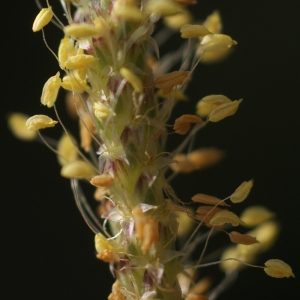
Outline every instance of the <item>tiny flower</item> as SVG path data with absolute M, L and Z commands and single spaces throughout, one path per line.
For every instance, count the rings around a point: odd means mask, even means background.
M 31 117 L 26 121 L 26 126 L 29 130 L 36 131 L 42 129 L 53 127 L 59 122 L 53 120 L 49 117 L 45 115 L 35 115 Z
M 14 135 L 18 138 L 25 141 L 31 141 L 35 139 L 37 134 L 33 131 L 29 130 L 26 126 L 26 122 L 28 118 L 28 116 L 24 114 L 20 113 L 12 113 L 11 115 L 10 113 L 8 120 L 8 124 L 9 128 Z
M 288 278 L 292 276 L 293 277 L 295 277 L 290 266 L 281 260 L 275 259 L 271 259 L 266 262 L 265 261 L 265 266 L 264 270 L 266 273 L 268 275 L 275 278 L 282 278 L 286 277 Z
M 58 71 L 56 75 L 49 78 L 45 84 L 43 88 L 41 99 L 41 103 L 44 105 L 47 105 L 49 108 L 53 106 L 56 100 L 61 84 L 60 74 Z
M 32 28 L 33 32 L 36 32 L 42 30 L 51 20 L 54 14 L 50 5 L 48 8 L 43 8 L 36 17 L 33 24 Z
M 181 37 L 184 38 L 189 38 L 200 37 L 198 36 L 203 37 L 208 34 L 212 34 L 211 33 L 208 29 L 201 25 L 195 25 L 187 24 L 183 26 L 180 31 L 181 33 Z

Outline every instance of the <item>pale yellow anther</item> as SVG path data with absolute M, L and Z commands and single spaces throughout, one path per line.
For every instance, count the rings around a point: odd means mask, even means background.
M 108 189 L 113 186 L 114 182 L 114 178 L 113 178 L 108 174 L 100 174 L 102 175 L 98 175 L 92 178 L 90 181 L 91 184 L 97 187 L 101 187 L 105 189 Z
M 186 79 L 190 73 L 189 71 L 175 71 L 164 75 L 157 78 L 154 83 L 155 87 L 165 90 L 168 92 L 169 91 L 174 87 L 178 85 L 183 84 Z
M 247 245 L 251 245 L 257 243 L 258 243 L 257 239 L 254 237 L 250 235 L 244 234 L 238 233 L 240 232 L 233 231 L 228 234 L 230 238 L 231 242 L 238 244 Z
M 51 20 L 54 14 L 50 5 L 49 7 L 45 8 L 42 9 L 36 17 L 33 24 L 32 28 L 33 32 L 36 32 L 42 30 Z
M 218 208 L 219 207 L 207 206 L 201 206 L 197 208 L 195 218 L 206 223 L 209 223 L 212 218 L 219 212 L 223 212 L 226 211 L 226 210 Z
M 124 79 L 126 79 L 137 93 L 141 93 L 143 90 L 143 86 L 142 82 L 138 76 L 134 74 L 131 70 L 128 69 L 123 67 L 123 68 L 120 69 L 120 73 Z
M 57 121 L 55 121 L 49 117 L 45 115 L 35 115 L 31 117 L 26 121 L 26 126 L 29 130 L 36 131 L 42 129 L 53 127 L 59 122 Z
M 97 62 L 97 60 L 94 56 L 85 54 L 77 54 L 79 55 L 71 56 L 69 57 L 65 63 L 65 68 L 70 69 L 78 69 L 86 67 L 90 67 L 94 66 Z
M 85 80 L 82 80 L 79 76 L 77 72 L 72 72 L 72 75 L 74 76 L 65 76 L 60 86 L 67 90 L 75 92 L 82 93 L 86 90 L 90 89 L 89 88 Z
M 71 142 L 71 138 L 72 138 L 74 142 L 74 138 L 66 134 L 64 134 L 60 139 L 58 142 L 57 149 L 57 150 L 60 155 L 57 156 L 58 161 L 61 166 L 63 166 L 67 164 L 68 163 L 78 160 L 78 153 L 72 141 Z
M 31 141 L 35 139 L 37 135 L 38 134 L 34 131 L 29 130 L 26 126 L 26 122 L 28 118 L 28 116 L 24 114 L 20 113 L 13 113 L 9 115 L 8 120 L 8 124 L 9 128 L 14 135 L 16 137 L 22 140 L 27 141 Z
M 252 206 L 248 208 L 244 211 L 243 212 L 240 218 L 245 224 L 245 226 L 253 227 L 258 225 L 267 220 L 274 217 L 276 215 L 275 214 L 265 207 L 260 205 L 255 205 L 257 206 Z
M 222 29 L 222 26 L 221 17 L 218 11 L 214 11 L 212 14 L 207 17 L 203 24 L 208 30 L 214 34 L 218 34 L 221 33 Z
M 249 180 L 251 181 L 246 181 L 241 184 L 230 197 L 230 200 L 234 203 L 239 203 L 245 200 L 249 194 L 253 186 L 253 180 Z
M 209 104 L 213 104 L 219 106 L 219 105 L 232 102 L 229 98 L 223 95 L 219 94 L 214 94 L 216 95 L 211 95 L 203 97 L 200 101 Z
M 212 218 L 209 223 L 214 226 L 219 226 L 228 223 L 232 224 L 232 226 L 237 226 L 243 222 L 238 218 L 238 216 L 233 213 L 229 211 L 224 211 L 224 210 L 215 214 Z
M 230 206 L 226 203 L 221 201 L 220 199 L 213 196 L 208 195 L 204 194 L 196 194 L 191 198 L 194 202 L 206 204 L 213 205 L 226 206 Z
M 61 172 L 61 176 L 66 178 L 73 179 L 71 178 L 81 179 L 85 179 L 89 180 L 96 175 L 96 173 L 94 169 L 91 165 L 84 161 L 79 161 L 79 160 L 67 164 L 62 167 Z
M 216 51 L 222 49 L 227 49 L 231 47 L 232 46 L 237 44 L 237 42 L 233 40 L 232 39 L 230 36 L 222 34 L 209 34 L 204 36 L 200 44 L 200 49 L 203 51 L 207 52 Z
M 89 24 L 84 23 L 76 24 L 78 23 L 74 23 L 65 27 L 64 28 L 64 32 L 66 36 L 73 36 L 77 38 L 86 38 L 96 36 L 99 34 L 99 30 L 94 26 Z
M 219 106 L 213 110 L 209 116 L 209 121 L 213 122 L 217 122 L 221 120 L 234 114 L 237 110 L 239 106 L 242 101 L 242 99 L 238 100 L 237 100 L 230 102 L 232 103 L 226 103 Z
M 265 273 L 270 276 L 276 278 L 282 278 L 286 277 L 287 278 L 291 277 L 295 277 L 290 266 L 281 260 L 275 259 L 271 259 L 264 263 L 266 267 L 264 269 Z
M 187 24 L 183 26 L 182 27 L 180 30 L 182 39 L 183 38 L 187 38 L 202 37 L 212 33 L 207 29 L 207 28 L 201 25 L 195 25 Z
M 60 66 L 63 70 L 65 67 L 65 63 L 69 57 L 75 55 L 75 50 L 74 43 L 73 39 L 69 38 L 70 37 L 66 37 L 61 40 L 58 51 L 58 58 Z
M 140 22 L 144 20 L 145 20 L 146 16 L 142 11 L 135 6 L 131 5 L 129 6 L 118 6 L 114 8 L 113 13 L 113 14 L 115 17 L 123 19 L 124 21 L 131 22 Z
M 157 14 L 161 16 L 167 16 L 174 15 L 178 13 L 182 12 L 182 8 L 177 4 L 174 2 L 170 0 L 151 0 L 147 2 L 145 10 L 146 10 L 146 13 L 150 14 L 154 13 Z
M 112 114 L 112 110 L 110 106 L 108 104 L 104 104 L 104 103 L 100 101 L 97 101 L 93 102 L 93 110 L 94 114 L 97 118 L 97 119 L 101 121 L 105 120 L 108 116 Z
M 57 98 L 58 92 L 60 88 L 61 84 L 60 74 L 58 71 L 56 75 L 49 78 L 45 84 L 43 88 L 41 99 L 41 103 L 44 105 L 47 105 L 48 108 L 53 107 L 54 104 Z
M 164 23 L 169 27 L 174 30 L 180 30 L 181 27 L 186 24 L 190 23 L 192 20 L 191 14 L 187 11 L 186 12 L 185 10 L 180 13 L 170 16 L 168 16 L 164 17 Z

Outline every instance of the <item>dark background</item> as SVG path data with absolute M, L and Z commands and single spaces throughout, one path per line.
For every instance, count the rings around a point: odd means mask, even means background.
M 263 204 L 275 211 L 282 225 L 281 235 L 274 249 L 261 258 L 260 264 L 270 258 L 282 259 L 293 267 L 297 279 L 274 279 L 265 275 L 263 271 L 256 269 L 248 269 L 242 273 L 233 288 L 219 299 L 300 299 L 299 282 L 300 271 L 298 257 L 300 252 L 299 239 L 299 189 L 300 183 L 299 166 L 299 114 L 300 110 L 299 69 L 299 0 L 231 1 L 202 1 L 191 8 L 197 18 L 203 19 L 215 9 L 219 9 L 223 18 L 224 32 L 239 42 L 236 49 L 228 59 L 218 65 L 198 67 L 189 91 L 190 103 L 180 107 L 180 113 L 193 113 L 196 101 L 209 94 L 224 94 L 233 99 L 245 98 L 236 115 L 219 123 L 209 125 L 199 136 L 195 146 L 216 146 L 227 151 L 226 159 L 218 166 L 185 178 L 177 178 L 174 184 L 181 199 L 189 200 L 195 193 L 207 193 L 220 197 L 228 196 L 242 181 L 254 178 L 255 184 L 252 193 L 245 203 L 235 207 L 238 214 L 249 204 Z M 53 154 L 41 144 L 22 142 L 13 138 L 6 127 L 6 117 L 9 112 L 19 111 L 29 114 L 52 114 L 39 103 L 42 86 L 46 80 L 58 71 L 57 63 L 43 44 L 41 33 L 32 34 L 31 29 L 32 23 L 38 11 L 33 1 L 6 1 L 5 11 L 2 15 L 1 64 L 2 95 L 1 124 L 2 149 L 1 154 L 1 209 L 3 225 L 1 237 L 3 253 L 1 257 L 2 285 L 1 289 L 2 299 L 18 299 L 26 297 L 45 299 L 106 299 L 110 291 L 112 280 L 106 264 L 96 260 L 92 233 L 85 224 L 76 208 L 68 181 L 59 177 L 59 167 Z M 48 26 L 45 31 L 48 43 L 55 50 L 63 34 L 53 26 Z M 62 15 L 58 1 L 51 0 L 58 14 Z M 59 100 L 63 101 L 64 94 L 60 91 Z M 60 132 L 53 130 L 54 135 L 59 136 Z M 172 44 L 172 49 L 176 49 L 176 44 Z

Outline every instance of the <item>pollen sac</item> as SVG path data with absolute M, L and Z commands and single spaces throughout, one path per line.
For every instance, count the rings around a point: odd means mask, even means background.
M 9 128 L 14 135 L 16 137 L 24 141 L 31 141 L 35 139 L 37 135 L 37 133 L 28 129 L 26 126 L 26 122 L 28 118 L 28 116 L 24 114 L 20 113 L 12 113 L 11 115 L 10 113 L 8 120 L 8 124 Z
M 245 224 L 245 226 L 249 227 L 253 227 L 258 225 L 266 221 L 275 216 L 275 213 L 272 212 L 265 207 L 264 206 L 256 205 L 257 206 L 252 206 L 246 209 L 242 214 L 240 218 Z
M 204 36 L 200 44 L 200 49 L 205 52 L 209 52 L 216 51 L 222 49 L 227 49 L 231 47 L 232 46 L 237 44 L 237 42 L 233 40 L 232 39 L 230 36 L 222 34 L 209 34 Z
M 57 150 L 59 154 L 57 157 L 59 164 L 62 166 L 66 165 L 68 163 L 78 160 L 78 154 L 76 150 L 76 146 L 74 146 L 74 143 L 75 139 L 69 135 L 65 134 L 60 138 L 59 142 L 58 140 Z M 73 139 L 73 143 L 72 141 Z
M 214 226 L 219 226 L 228 223 L 232 224 L 232 226 L 238 226 L 238 225 L 243 222 L 233 213 L 229 211 L 219 211 L 221 212 L 217 212 L 210 221 L 209 223 Z
M 93 138 L 92 134 L 94 130 L 95 126 L 93 121 L 89 113 L 85 112 L 81 114 L 81 116 L 79 124 L 80 132 L 81 146 L 87 153 L 90 149 L 90 148 Z
M 203 24 L 208 30 L 214 34 L 218 34 L 221 33 L 222 29 L 222 26 L 221 17 L 218 11 L 214 11 L 212 14 L 207 17 Z
M 219 106 L 213 110 L 209 116 L 209 121 L 213 122 L 217 122 L 221 120 L 234 114 L 237 110 L 239 106 L 242 101 L 242 99 L 238 100 L 237 100 L 230 102 L 232 103 L 226 103 Z
M 92 25 L 84 23 L 76 24 L 78 23 L 74 23 L 65 27 L 64 28 L 64 32 L 66 36 L 73 36 L 77 38 L 86 38 L 96 36 L 99 34 L 99 30 L 95 27 Z
M 57 121 L 55 121 L 49 117 L 45 115 L 35 115 L 31 117 L 26 121 L 26 126 L 29 130 L 36 131 L 42 129 L 53 127 L 59 122 Z
M 108 189 L 113 186 L 114 182 L 114 179 L 108 174 L 100 174 L 102 175 L 98 175 L 92 178 L 90 182 L 91 184 L 97 187 L 101 187 L 105 189 Z
M 208 104 L 213 104 L 218 106 L 224 104 L 233 102 L 229 99 L 229 98 L 223 95 L 219 94 L 215 95 L 211 95 L 203 97 L 200 101 L 201 101 Z
M 179 5 L 174 2 L 170 0 L 151 0 L 147 2 L 145 10 L 146 10 L 146 13 L 150 14 L 154 13 L 160 16 L 169 16 L 174 15 L 178 13 L 182 12 L 182 8 Z
M 36 32 L 42 30 L 51 20 L 54 14 L 51 7 L 50 6 L 47 8 L 43 8 L 36 17 L 33 24 L 32 28 L 33 32 Z
M 249 180 L 251 181 L 244 182 L 240 185 L 230 197 L 230 200 L 234 203 L 239 203 L 245 200 L 249 194 L 253 186 L 253 180 Z
M 67 164 L 62 167 L 61 172 L 61 176 L 66 178 L 73 179 L 71 178 L 80 179 L 85 179 L 89 180 L 96 175 L 95 171 L 92 167 L 91 165 L 84 161 L 79 161 L 79 160 Z
M 65 89 L 74 92 L 82 93 L 87 90 L 89 89 L 89 87 L 86 82 L 86 81 L 81 79 L 78 74 L 77 70 L 74 70 L 70 76 L 64 76 L 62 81 L 61 86 Z
M 49 108 L 53 106 L 57 98 L 58 93 L 61 85 L 60 73 L 58 71 L 56 75 L 49 78 L 45 84 L 43 88 L 41 99 L 41 103 Z
M 65 63 L 69 57 L 75 55 L 75 51 L 74 42 L 71 38 L 67 37 L 66 37 L 61 40 L 58 51 L 58 58 L 60 66 L 63 70 L 65 67 Z
M 282 278 L 287 277 L 287 278 L 291 277 L 295 277 L 290 266 L 281 260 L 275 259 L 269 259 L 265 264 L 266 267 L 264 269 L 265 273 L 270 276 L 276 278 Z
M 259 242 L 257 240 L 256 238 L 246 234 L 242 234 L 238 232 L 234 231 L 233 231 L 229 233 L 229 235 L 231 242 L 238 244 L 249 245 L 251 245 Z
M 213 218 L 215 214 L 219 212 L 223 212 L 227 210 L 224 210 L 217 207 L 207 206 L 200 206 L 196 211 L 196 213 L 195 218 L 206 223 L 206 224 L 210 223 L 211 219 Z
M 183 84 L 186 79 L 190 73 L 189 71 L 176 71 L 169 73 L 159 77 L 155 80 L 154 84 L 156 88 L 159 88 L 164 90 L 168 92 L 175 86 Z
M 230 206 L 229 205 L 217 198 L 209 195 L 203 194 L 196 194 L 192 198 L 191 197 L 192 201 L 199 203 L 214 205 L 226 206 Z
M 130 70 L 126 68 L 121 68 L 120 71 L 120 75 L 121 73 L 122 77 L 128 81 L 135 91 L 135 92 L 140 93 L 143 91 L 143 85 L 139 77 L 136 75 Z
M 195 25 L 187 24 L 183 26 L 180 31 L 181 33 L 181 37 L 183 38 L 187 38 L 202 37 L 208 34 L 212 34 L 211 33 L 208 29 L 201 25 Z
M 94 66 L 97 62 L 97 60 L 94 56 L 85 54 L 77 54 L 79 55 L 71 56 L 70 56 L 64 64 L 65 68 L 70 69 L 77 69 Z
M 112 245 L 102 234 L 99 233 L 95 235 L 95 246 L 96 250 L 98 253 L 97 258 L 104 261 L 105 262 L 109 262 L 113 261 L 115 257 L 113 249 L 114 249 Z
M 176 119 L 175 122 L 173 129 L 174 129 L 175 133 L 177 133 L 183 135 L 187 133 L 190 128 L 192 122 L 193 123 L 201 123 L 203 122 L 198 116 L 194 115 L 182 115 L 182 116 Z

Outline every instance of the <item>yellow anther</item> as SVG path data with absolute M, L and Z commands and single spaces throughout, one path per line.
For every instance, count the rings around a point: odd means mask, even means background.
M 66 37 L 61 40 L 58 51 L 58 58 L 60 65 L 60 66 L 63 70 L 65 67 L 65 62 L 67 61 L 68 57 L 75 55 L 74 41 L 70 38 L 68 37 Z
M 84 161 L 79 161 L 79 160 L 67 164 L 62 167 L 61 172 L 61 176 L 67 178 L 71 179 L 72 178 L 81 179 L 85 179 L 90 180 L 92 177 L 96 175 L 95 171 L 92 167 L 91 165 Z
M 54 14 L 50 5 L 48 8 L 43 8 L 36 17 L 33 24 L 32 28 L 33 32 L 36 32 L 42 30 L 51 20 Z
M 142 82 L 138 76 L 134 74 L 131 70 L 128 69 L 123 67 L 123 68 L 120 69 L 120 73 L 124 79 L 126 79 L 137 93 L 141 93 L 143 90 L 143 86 Z
M 295 277 L 290 266 L 281 260 L 275 259 L 269 259 L 265 264 L 266 268 L 265 266 L 264 270 L 266 273 L 268 275 L 275 278 L 282 278 L 286 277 L 288 278 L 292 276 L 293 277 Z
M 18 138 L 25 141 L 31 141 L 35 139 L 37 134 L 33 131 L 29 130 L 26 126 L 26 122 L 28 118 L 28 116 L 24 114 L 20 113 L 12 113 L 11 115 L 10 113 L 8 120 L 8 124 L 9 128 L 14 135 Z
M 226 103 L 219 106 L 212 111 L 209 117 L 209 121 L 213 122 L 217 122 L 225 118 L 234 114 L 237 110 L 239 106 L 242 101 L 242 99 L 238 100 L 237 100 L 230 102 L 232 103 Z
M 62 87 L 67 90 L 76 92 L 81 93 L 85 92 L 84 91 L 89 89 L 89 88 L 85 80 L 82 80 L 79 76 L 77 72 L 73 72 L 71 73 L 75 76 L 65 76 L 61 84 Z
M 64 134 L 60 139 L 58 142 L 57 149 L 57 150 L 60 155 L 57 156 L 58 161 L 61 166 L 63 166 L 67 164 L 68 163 L 78 160 L 78 154 L 74 145 L 72 141 L 71 142 L 71 138 L 74 140 L 73 138 L 68 135 Z
M 182 8 L 177 4 L 174 2 L 170 0 L 151 0 L 147 2 L 146 7 L 146 12 L 149 14 L 155 13 L 161 16 L 167 16 L 174 15 L 178 13 L 182 12 Z
M 202 37 L 212 33 L 208 30 L 208 29 L 201 25 L 193 25 L 187 24 L 183 26 L 182 25 L 181 31 L 180 29 L 182 39 L 183 38 L 185 38 Z
M 43 88 L 41 99 L 41 103 L 44 105 L 47 105 L 49 108 L 53 106 L 56 100 L 61 84 L 60 74 L 58 71 L 56 75 L 49 78 L 45 84 Z
M 204 36 L 200 44 L 200 48 L 202 51 L 209 52 L 218 50 L 223 49 L 227 49 L 231 47 L 232 46 L 237 44 L 237 42 L 233 40 L 232 39 L 230 36 L 222 34 L 209 34 Z
M 80 24 L 75 23 L 64 27 L 64 32 L 66 36 L 73 36 L 77 38 L 86 38 L 99 35 L 98 34 L 98 29 L 92 25 L 84 23 L 80 23 Z
M 59 122 L 53 120 L 49 117 L 45 115 L 35 115 L 31 117 L 26 121 L 26 126 L 29 130 L 36 131 L 42 129 L 53 127 Z
M 249 180 L 251 181 L 246 181 L 241 184 L 230 197 L 230 200 L 234 203 L 239 203 L 246 199 L 250 192 L 253 186 L 253 180 Z
M 86 67 L 90 67 L 94 66 L 97 62 L 97 60 L 94 56 L 85 54 L 77 54 L 79 55 L 71 56 L 69 57 L 65 63 L 65 68 L 70 69 L 78 69 Z

